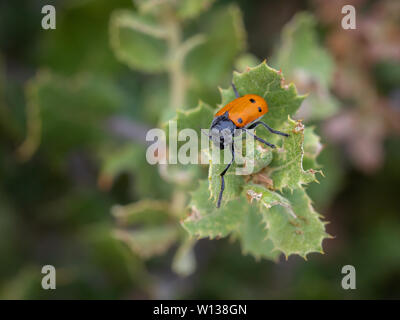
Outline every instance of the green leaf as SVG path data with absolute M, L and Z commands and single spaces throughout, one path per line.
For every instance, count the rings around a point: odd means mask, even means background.
M 199 100 L 197 107 L 192 109 L 186 110 L 177 110 L 177 115 L 174 120 L 176 120 L 177 124 L 177 130 L 178 132 L 184 129 L 188 128 L 192 129 L 196 131 L 199 137 L 201 136 L 201 129 L 207 129 L 210 127 L 212 120 L 214 116 L 215 110 L 207 104 Z
M 299 188 L 292 191 L 284 191 L 281 195 L 271 191 L 259 185 L 249 185 L 246 192 L 258 203 L 260 212 L 262 216 L 262 220 L 265 224 L 268 231 L 268 238 L 273 244 L 274 248 L 284 253 L 286 257 L 292 254 L 296 254 L 306 258 L 307 254 L 314 252 L 318 252 L 323 253 L 322 246 L 323 239 L 331 237 L 325 231 L 324 223 L 320 219 L 321 216 L 314 210 L 311 204 L 311 200 L 303 189 Z
M 35 52 L 32 52 L 37 65 L 45 66 L 54 71 L 64 74 L 72 74 L 84 71 L 89 71 L 97 74 L 101 74 L 109 77 L 114 76 L 121 70 L 121 65 L 114 57 L 114 55 L 109 45 L 109 37 L 108 30 L 109 26 L 110 12 L 118 7 L 129 5 L 125 0 L 119 0 L 111 1 L 107 0 L 85 1 L 73 1 L 58 6 L 56 21 L 57 28 L 51 32 L 45 32 L 37 39 Z
M 184 141 L 178 141 L 178 135 L 182 130 L 187 129 L 195 130 L 198 138 L 197 151 L 201 153 L 201 146 L 200 139 L 204 137 L 200 129 L 208 129 L 211 123 L 215 111 L 208 105 L 201 101 L 199 101 L 198 106 L 195 108 L 187 110 L 177 110 L 177 113 L 174 119 L 163 124 L 165 130 L 167 135 L 167 141 L 169 144 L 170 140 L 177 141 L 177 151 L 185 144 L 189 142 L 188 138 Z M 184 165 L 179 163 L 177 164 L 171 164 L 162 166 L 162 172 L 165 179 L 175 183 L 186 188 L 193 186 L 193 181 L 198 179 L 204 177 L 204 172 L 198 164 L 186 164 Z M 175 125 L 176 123 L 177 130 L 171 130 L 170 125 Z
M 104 129 L 104 121 L 126 103 L 126 96 L 110 81 L 102 77 L 86 74 L 79 74 L 72 78 L 67 78 L 59 76 L 47 71 L 40 71 L 28 84 L 26 88 L 28 132 L 26 142 L 20 147 L 19 154 L 24 158 L 29 158 L 41 142 L 47 151 L 52 150 L 52 154 L 62 157 L 73 148 L 85 146 L 92 148 L 100 144 L 107 135 Z
M 285 76 L 286 80 L 294 82 L 299 90 L 310 93 L 301 109 L 299 114 L 302 118 L 315 120 L 327 118 L 335 113 L 338 108 L 338 102 L 335 97 L 330 94 L 329 89 L 332 83 L 334 68 L 334 60 L 326 49 L 320 45 L 317 36 L 315 19 L 310 13 L 303 12 L 296 15 L 285 27 L 282 36 L 281 46 L 277 51 L 273 60 L 273 64 L 279 66 L 282 70 Z
M 315 128 L 313 127 L 307 127 L 304 131 L 304 150 L 303 167 L 307 169 L 315 169 L 320 167 L 317 161 L 317 157 L 318 157 L 323 148 L 323 147 L 320 141 L 320 137 L 314 132 Z
M 133 187 L 135 195 L 139 195 L 140 197 L 165 198 L 170 194 L 171 190 L 170 185 L 161 179 L 158 166 L 150 165 L 146 159 L 146 146 L 132 143 L 115 148 L 105 148 L 100 152 L 101 166 L 98 182 L 99 187 L 103 190 L 109 190 L 118 176 L 124 173 L 131 174 L 134 178 L 134 182 L 141 182 L 139 183 L 135 183 Z
M 167 61 L 167 46 L 165 40 L 165 29 L 156 22 L 153 18 L 141 15 L 138 15 L 131 11 L 127 10 L 118 10 L 112 13 L 110 21 L 110 42 L 116 56 L 120 61 L 126 64 L 133 69 L 148 72 L 160 72 L 165 70 Z
M 179 230 L 170 211 L 169 203 L 155 200 L 142 200 L 138 202 L 123 206 L 114 206 L 112 210 L 113 215 L 116 217 L 119 227 L 114 230 L 114 236 L 118 239 L 126 243 L 132 251 L 143 258 L 147 258 L 164 253 L 174 243 L 179 239 Z
M 151 14 L 157 16 L 161 16 L 168 10 L 175 13 L 182 20 L 195 18 L 203 12 L 209 9 L 212 5 L 215 0 L 178 0 L 180 1 L 172 0 L 166 0 L 162 1 L 156 0 L 132 0 L 142 14 Z
M 257 94 L 265 98 L 269 107 L 267 121 L 269 125 L 276 129 L 280 129 L 287 120 L 288 115 L 294 114 L 299 107 L 303 98 L 298 96 L 295 87 L 292 85 L 287 88 L 281 86 L 282 77 L 279 72 L 271 68 L 264 62 L 256 67 L 250 68 L 246 72 L 240 73 L 235 72 L 233 80 L 240 95 L 251 94 Z M 235 175 L 236 163 L 234 163 L 225 176 L 225 188 L 223 200 L 225 202 L 237 198 L 241 192 L 244 183 L 243 176 Z M 216 199 L 220 190 L 221 180 L 219 175 L 226 166 L 222 160 L 218 165 L 216 159 L 212 159 L 210 166 L 209 173 L 210 188 L 211 196 Z M 254 169 L 253 174 L 261 170 L 269 164 L 272 156 L 269 149 L 264 149 L 256 147 L 254 151 Z M 232 88 L 227 89 L 220 89 L 222 102 L 221 106 L 225 105 L 236 98 Z M 248 161 L 250 161 L 252 153 L 248 153 Z M 265 139 L 272 139 L 270 135 Z M 273 141 L 278 138 L 272 137 Z
M 245 145 L 246 151 L 246 156 L 236 155 L 237 158 L 241 158 L 244 164 L 243 166 L 246 170 L 243 171 L 243 174 L 248 175 L 257 173 L 263 169 L 270 164 L 273 158 L 273 153 L 271 148 L 262 146 L 259 144 L 255 144 L 255 147 L 251 149 L 249 146 Z
M 214 155 L 209 166 L 209 171 L 208 175 L 210 195 L 214 202 L 216 202 L 218 198 L 221 186 L 221 179 L 220 174 L 225 168 L 231 159 L 231 154 L 225 162 L 224 154 L 222 151 L 219 161 L 215 155 Z M 237 198 L 241 193 L 244 182 L 243 176 L 235 174 L 235 172 L 238 167 L 236 160 L 231 166 L 224 176 L 225 182 L 225 188 L 222 203 L 226 203 L 232 200 Z M 212 146 L 214 148 L 216 147 Z
M 267 102 L 269 111 L 261 120 L 266 122 L 269 126 L 275 129 L 281 129 L 288 119 L 288 115 L 292 116 L 296 113 L 305 97 L 298 95 L 295 87 L 292 83 L 288 86 L 282 86 L 284 80 L 280 72 L 268 66 L 265 61 L 255 67 L 250 67 L 243 73 L 234 72 L 233 81 L 238 91 L 239 95 L 252 94 L 256 94 L 262 96 Z M 221 107 L 225 105 L 236 98 L 232 88 L 230 87 L 226 89 L 220 89 L 221 97 Z M 269 141 L 274 142 L 281 138 L 271 134 L 264 128 L 261 128 L 257 131 L 257 135 Z
M 257 259 L 263 257 L 276 260 L 279 255 L 279 251 L 273 251 L 272 242 L 267 239 L 267 232 L 256 207 L 250 205 L 243 194 L 239 199 L 232 201 L 218 209 L 215 206 L 208 197 L 207 182 L 201 181 L 198 189 L 192 193 L 192 198 L 189 205 L 191 212 L 189 216 L 182 221 L 182 225 L 189 233 L 192 237 L 202 238 L 209 237 L 210 239 L 224 237 L 231 234 L 241 242 L 242 249 L 244 254 L 251 254 Z
M 194 18 L 211 7 L 211 6 L 215 0 L 182 0 L 177 2 L 177 12 L 178 16 L 184 19 Z
M 284 128 L 286 132 L 290 132 L 290 137 L 283 139 L 283 146 L 274 152 L 274 157 L 267 169 L 267 173 L 273 182 L 273 188 L 282 191 L 283 188 L 295 189 L 300 187 L 304 184 L 306 184 L 316 180 L 315 173 L 316 171 L 312 169 L 305 171 L 303 168 L 303 161 L 304 149 L 303 145 L 304 137 L 304 126 L 300 120 L 296 121 L 289 119 Z
M 194 239 L 187 237 L 181 243 L 174 256 L 172 264 L 172 270 L 176 273 L 181 276 L 187 276 L 191 274 L 195 271 L 196 266 L 196 262 L 193 249 L 195 243 Z
M 243 185 L 245 184 L 244 176 L 252 174 L 255 174 L 265 168 L 272 161 L 273 155 L 271 150 L 256 144 L 251 148 L 245 144 L 243 144 L 244 151 L 246 150 L 244 155 L 240 154 L 237 146 L 235 150 L 235 163 L 234 161 L 224 176 L 225 182 L 225 188 L 222 203 L 228 202 L 239 197 L 242 192 Z M 207 152 L 203 150 L 210 160 L 208 177 L 210 194 L 213 201 L 217 201 L 221 186 L 221 179 L 220 174 L 231 160 L 231 155 L 230 151 L 225 159 L 225 153 L 215 154 L 212 151 L 215 146 L 211 144 L 211 149 Z M 236 146 L 238 142 L 239 138 L 234 141 Z M 240 169 L 240 174 L 236 171 Z
M 188 73 L 194 82 L 200 82 L 205 86 L 214 87 L 221 81 L 223 77 L 227 77 L 231 69 L 236 57 L 245 47 L 245 33 L 241 13 L 237 6 L 233 5 L 219 9 L 203 20 L 203 30 L 200 31 L 208 36 L 206 41 L 198 46 L 187 55 L 186 68 Z
M 268 237 L 268 231 L 256 206 L 252 206 L 248 204 L 247 207 L 247 212 L 244 216 L 243 222 L 240 225 L 236 234 L 240 241 L 242 249 L 243 254 L 250 254 L 258 260 L 261 258 L 266 258 L 275 261 L 277 261 L 281 253 L 275 249 L 272 241 Z
M 266 122 L 275 129 L 289 133 L 289 138 L 273 135 L 262 127 L 256 133 L 277 144 L 277 149 L 266 148 L 257 142 L 254 149 L 244 155 L 235 152 L 235 161 L 225 175 L 225 190 L 223 196 L 223 202 L 220 209 L 216 209 L 215 202 L 220 192 L 221 180 L 220 174 L 226 166 L 223 162 L 224 152 L 218 155 L 208 151 L 210 161 L 209 172 L 209 186 L 207 190 L 206 181 L 201 181 L 199 188 L 193 192 L 190 204 L 191 214 L 181 223 L 191 236 L 202 238 L 208 237 L 213 238 L 231 235 L 240 241 L 243 253 L 249 253 L 257 259 L 264 257 L 276 261 L 281 251 L 286 255 L 297 254 L 305 257 L 310 252 L 322 252 L 322 240 L 328 236 L 325 232 L 324 223 L 319 220 L 319 216 L 312 207 L 310 200 L 302 187 L 305 184 L 316 181 L 314 168 L 303 169 L 303 158 L 306 157 L 308 165 L 317 166 L 316 159 L 321 149 L 320 139 L 311 128 L 305 131 L 302 121 L 294 121 L 289 117 L 296 113 L 304 97 L 298 96 L 294 85 L 284 86 L 281 73 L 271 68 L 264 62 L 256 67 L 248 68 L 246 72 L 234 74 L 234 82 L 240 94 L 257 94 L 265 98 L 269 106 L 269 112 L 266 116 Z M 220 89 L 223 106 L 235 98 L 233 89 Z M 254 171 L 245 173 L 248 177 L 236 174 L 236 169 L 242 169 L 243 163 L 245 167 L 254 164 Z M 273 191 L 251 182 L 253 180 L 279 191 Z M 259 204 L 249 203 L 245 196 Z M 228 151 L 226 160 L 227 164 L 231 158 Z M 239 138 L 235 138 L 235 146 L 239 142 Z M 304 144 L 304 134 L 308 139 Z
M 233 231 L 237 229 L 241 222 L 247 206 L 247 202 L 242 199 L 230 202 L 219 209 L 216 208 L 214 203 L 210 199 L 207 181 L 201 181 L 198 189 L 192 193 L 192 198 L 189 204 L 191 211 L 190 215 L 185 219 L 182 222 L 183 227 L 193 236 L 200 238 L 208 237 L 212 239 L 218 237 L 225 237 Z
M 194 254 L 192 250 L 195 244 L 195 239 L 189 239 L 187 235 L 183 235 L 182 230 L 179 228 L 177 219 L 181 212 L 174 211 L 169 202 L 157 200 L 146 199 L 123 206 L 117 205 L 112 208 L 112 213 L 116 219 L 118 227 L 113 232 L 114 237 L 127 244 L 131 251 L 140 257 L 147 259 L 164 253 L 176 243 L 178 243 L 179 247 L 173 258 L 172 267 L 175 272 L 182 276 L 186 276 L 194 272 L 196 265 Z
M 165 223 L 169 221 L 171 217 L 169 211 L 169 203 L 164 201 L 144 199 L 134 203 L 122 206 L 121 205 L 117 205 L 112 208 L 112 213 L 117 220 L 119 225 L 138 224 L 145 225 L 143 226 L 149 225 L 160 224 Z
M 126 243 L 133 252 L 143 258 L 149 258 L 156 255 L 160 255 L 166 252 L 177 239 L 179 234 L 177 226 L 173 225 L 163 225 L 159 226 L 155 226 L 140 230 L 134 230 L 130 231 L 118 229 L 114 231 L 114 236 L 118 239 Z
M 318 162 L 319 166 L 323 167 L 324 177 L 319 184 L 311 184 L 307 186 L 307 192 L 314 201 L 317 208 L 327 208 L 330 204 L 340 189 L 343 184 L 344 174 L 343 166 L 341 162 L 342 152 L 339 148 L 329 145 L 324 147 L 321 153 L 318 157 Z M 304 164 L 303 164 L 305 168 L 315 165 L 315 161 L 308 159 L 305 155 Z
M 186 143 L 178 140 L 178 136 L 179 132 L 185 129 L 191 129 L 196 131 L 198 137 L 201 138 L 203 134 L 200 129 L 207 129 L 210 127 L 215 111 L 207 104 L 199 100 L 197 107 L 187 110 L 177 110 L 175 117 L 169 121 L 164 123 L 163 126 L 166 132 L 166 138 L 168 143 L 170 139 L 178 141 L 178 149 L 182 145 Z M 172 126 L 175 121 L 177 129 L 176 132 L 170 132 L 170 124 Z M 199 151 L 202 144 L 198 143 Z
M 235 64 L 235 69 L 239 71 L 239 72 L 243 72 L 247 70 L 248 68 L 257 66 L 261 62 L 257 57 L 250 53 L 244 53 L 236 59 Z

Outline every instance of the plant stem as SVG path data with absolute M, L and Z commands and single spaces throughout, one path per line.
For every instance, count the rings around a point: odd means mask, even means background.
M 169 63 L 168 70 L 170 82 L 170 93 L 169 108 L 175 110 L 183 107 L 185 102 L 185 94 L 186 90 L 185 83 L 185 76 L 183 68 L 183 57 L 179 54 L 181 45 L 182 37 L 181 27 L 176 16 L 175 15 L 172 10 L 168 10 L 166 16 L 165 15 L 167 30 L 167 40 L 169 51 Z

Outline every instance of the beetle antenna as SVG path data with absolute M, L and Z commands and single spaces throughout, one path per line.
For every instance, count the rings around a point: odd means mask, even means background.
M 236 87 L 233 82 L 231 84 L 236 97 L 237 98 L 241 97 L 240 96 L 236 88 Z
M 212 136 L 208 134 L 203 131 L 203 129 L 201 129 L 201 132 L 210 139 L 211 137 Z M 205 130 L 205 129 L 204 128 L 204 130 Z

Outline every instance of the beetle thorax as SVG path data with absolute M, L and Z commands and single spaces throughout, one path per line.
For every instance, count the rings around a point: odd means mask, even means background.
M 229 119 L 227 114 L 219 116 L 214 119 L 211 125 L 209 136 L 213 143 L 221 149 L 223 149 L 228 145 L 232 144 L 233 140 L 234 133 L 237 126 Z

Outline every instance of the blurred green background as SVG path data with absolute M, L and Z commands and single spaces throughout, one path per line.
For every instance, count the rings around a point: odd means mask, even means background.
M 148 13 L 157 9 L 157 1 L 101 0 L 37 1 L 1 1 L 0 8 L 0 257 L 0 297 L 4 299 L 156 299 L 206 298 L 211 299 L 311 299 L 400 298 L 400 207 L 398 196 L 400 185 L 400 9 L 397 1 L 350 1 L 357 9 L 357 30 L 341 29 L 341 9 L 348 1 L 193 1 L 171 2 L 169 15 Z M 324 148 L 319 157 L 325 175 L 320 184 L 308 187 L 316 208 L 330 221 L 327 231 L 336 238 L 324 241 L 324 254 L 311 254 L 306 261 L 295 255 L 276 263 L 243 255 L 239 245 L 226 239 L 216 241 L 200 240 L 189 254 L 185 251 L 187 240 L 178 220 L 188 195 L 199 175 L 206 177 L 206 170 L 196 169 L 190 182 L 180 180 L 182 176 L 147 164 L 145 158 L 146 145 L 144 138 L 147 129 L 158 126 L 176 112 L 172 107 L 193 108 L 200 99 L 214 106 L 220 102 L 218 86 L 228 87 L 233 70 L 242 70 L 265 59 L 283 72 L 287 81 L 294 81 L 301 93 L 312 92 L 298 114 L 320 134 Z M 126 9 L 147 23 L 158 19 L 179 30 L 183 39 L 201 32 L 197 49 L 190 52 L 181 68 L 184 73 L 184 99 L 174 100 L 173 72 L 163 65 L 165 45 L 135 32 L 119 34 L 133 40 L 122 49 L 113 37 L 112 18 L 119 9 Z M 168 207 L 170 216 L 161 222 L 162 234 L 149 240 L 142 237 L 125 238 L 120 228 L 125 226 L 118 213 L 121 205 L 138 204 L 151 215 Z M 41 289 L 41 267 L 47 264 L 55 265 L 57 272 L 57 290 Z M 41 9 L 44 4 L 54 4 L 57 14 L 57 30 L 43 30 Z M 354 265 L 357 271 L 357 290 L 341 289 L 342 265 Z M 306 73 L 295 71 L 299 63 Z

